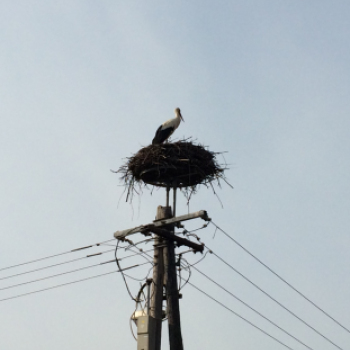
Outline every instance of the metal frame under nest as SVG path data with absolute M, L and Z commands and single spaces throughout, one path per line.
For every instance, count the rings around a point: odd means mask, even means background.
M 127 162 L 114 172 L 121 174 L 121 178 L 127 191 L 127 202 L 130 195 L 132 196 L 134 192 L 139 193 L 135 188 L 135 185 L 139 185 L 140 189 L 144 186 L 150 185 L 158 187 L 175 188 L 180 188 L 185 193 L 188 200 L 191 194 L 196 191 L 199 185 L 212 186 L 212 181 L 216 181 L 220 187 L 220 180 L 225 181 L 228 185 L 232 187 L 226 180 L 223 172 L 227 169 L 226 164 L 223 166 L 217 162 L 216 155 L 224 153 L 220 152 L 217 153 L 208 151 L 205 146 L 195 144 L 191 141 L 185 140 L 181 140 L 174 143 L 166 143 L 159 145 L 150 145 L 139 150 L 136 154 L 131 157 L 127 158 Z

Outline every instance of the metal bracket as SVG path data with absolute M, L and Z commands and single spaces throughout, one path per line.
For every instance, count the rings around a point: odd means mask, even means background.
M 143 225 L 138 226 L 133 228 L 115 232 L 113 236 L 117 239 L 122 239 L 129 235 L 144 231 L 150 230 L 152 228 L 160 228 L 164 226 L 170 225 L 174 225 L 179 223 L 182 221 L 192 220 L 193 219 L 200 218 L 206 221 L 211 221 L 207 213 L 204 209 L 200 211 L 172 218 L 156 220 L 149 224 Z

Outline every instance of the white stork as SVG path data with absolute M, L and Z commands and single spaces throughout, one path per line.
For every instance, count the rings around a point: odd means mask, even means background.
M 179 108 L 175 108 L 175 117 L 174 119 L 170 119 L 163 123 L 157 130 L 154 138 L 152 142 L 152 145 L 160 144 L 167 140 L 173 133 L 178 127 L 182 119 L 182 121 L 184 121 Z

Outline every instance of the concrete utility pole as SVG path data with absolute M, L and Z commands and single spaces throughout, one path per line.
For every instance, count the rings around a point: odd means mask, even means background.
M 170 240 L 166 240 L 166 247 L 164 250 L 164 254 L 165 274 L 164 283 L 166 287 L 167 312 L 168 320 L 169 340 L 170 346 L 170 350 L 183 350 L 183 344 L 182 339 L 180 317 L 179 298 L 179 294 L 177 284 L 177 280 L 174 241 Z
M 156 238 L 156 241 L 161 240 L 161 247 L 157 248 L 157 243 L 155 244 L 154 263 L 155 268 L 153 271 L 153 278 L 157 283 L 154 283 L 154 300 L 160 288 L 158 282 L 163 276 L 161 274 L 164 270 L 164 284 L 166 288 L 167 311 L 169 335 L 170 350 L 183 350 L 180 318 L 179 299 L 177 283 L 177 278 L 175 260 L 175 249 L 173 240 L 169 239 L 165 240 L 165 248 L 163 242 L 160 238 Z M 166 207 L 158 206 L 157 213 L 157 220 L 172 217 L 171 207 L 167 206 Z M 155 333 L 156 341 L 156 350 L 160 350 L 160 335 L 158 333 L 159 329 L 161 333 L 161 323 L 160 326 L 156 326 Z M 161 254 L 161 251 L 164 255 L 164 268 L 156 267 L 160 262 L 162 260 L 158 254 Z M 174 227 L 172 224 L 169 228 L 168 234 L 174 236 Z M 157 348 L 158 343 L 159 344 L 159 348 Z
M 182 221 L 191 220 L 196 218 L 200 218 L 206 221 L 210 221 L 206 211 L 201 211 L 177 217 L 173 217 L 171 208 L 168 204 L 169 200 L 167 195 L 167 205 L 164 207 L 158 205 L 156 219 L 152 224 L 142 225 L 131 229 L 115 232 L 114 237 L 118 239 L 125 240 L 126 236 L 140 232 L 147 235 L 151 232 L 155 234 L 153 276 L 151 298 L 148 292 L 148 299 L 151 299 L 148 313 L 137 318 L 138 338 L 137 350 L 161 350 L 162 311 L 163 301 L 163 286 L 166 290 L 167 312 L 169 333 L 170 350 L 183 350 L 180 316 L 179 299 L 177 280 L 175 254 L 175 241 L 178 247 L 182 245 L 192 248 L 196 252 L 202 252 L 205 246 L 190 241 L 174 234 L 174 227 Z M 174 208 L 176 199 L 174 198 Z
M 150 312 L 150 316 L 154 318 L 154 350 L 160 350 L 161 348 L 162 315 L 163 295 L 164 264 L 163 255 L 163 251 L 165 246 L 162 238 L 157 235 L 155 239 L 154 250 L 154 257 L 153 261 L 154 265 L 153 270 L 153 276 L 152 295 Z M 158 206 L 157 210 L 156 221 L 168 218 L 171 216 L 171 212 L 170 215 L 167 207 Z

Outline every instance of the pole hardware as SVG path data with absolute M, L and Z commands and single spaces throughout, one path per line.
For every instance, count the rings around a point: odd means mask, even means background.
M 141 233 L 148 232 L 152 232 L 156 234 L 161 237 L 165 238 L 169 240 L 177 242 L 177 246 L 181 246 L 184 245 L 188 247 L 193 249 L 196 253 L 198 251 L 202 253 L 204 249 L 204 245 L 202 244 L 198 244 L 191 241 L 175 235 L 171 232 L 165 229 L 154 227 L 153 228 L 149 228 L 142 230 L 141 229 Z
M 164 226 L 180 224 L 180 222 L 190 220 L 197 218 L 200 218 L 206 221 L 212 221 L 208 216 L 207 212 L 201 209 L 200 211 L 180 216 L 164 219 L 158 219 L 153 221 L 153 223 L 138 226 L 133 228 L 115 232 L 113 236 L 117 239 L 122 239 L 129 235 L 137 233 L 143 230 L 150 230 L 150 228 L 160 228 Z

